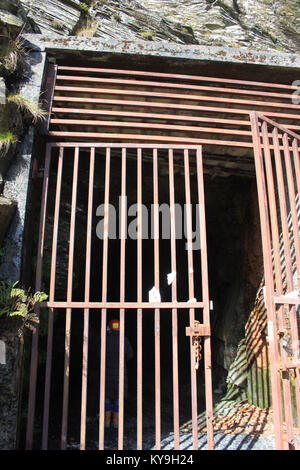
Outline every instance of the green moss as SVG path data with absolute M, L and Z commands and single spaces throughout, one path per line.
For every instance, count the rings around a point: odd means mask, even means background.
M 89 5 L 83 2 L 80 2 L 80 10 L 84 13 L 88 13 L 89 9 Z
M 144 39 L 148 40 L 152 40 L 155 35 L 154 31 L 152 30 L 148 30 L 146 31 L 141 31 L 141 35 Z
M 181 29 L 182 32 L 186 34 L 192 35 L 193 34 L 191 30 L 192 29 L 186 26 L 182 26 Z
M 112 16 L 116 21 L 120 22 L 121 20 L 121 16 L 119 14 L 115 13 L 113 13 Z

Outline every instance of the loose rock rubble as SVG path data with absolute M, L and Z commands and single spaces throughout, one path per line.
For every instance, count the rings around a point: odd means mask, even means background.
M 234 433 L 236 434 L 241 433 L 252 435 L 273 435 L 273 411 L 269 408 L 265 409 L 261 409 L 253 405 L 245 404 L 237 410 L 232 410 L 228 415 L 224 416 L 221 415 L 214 418 L 214 430 L 224 432 L 225 434 Z M 199 426 L 199 430 L 204 431 L 204 429 Z

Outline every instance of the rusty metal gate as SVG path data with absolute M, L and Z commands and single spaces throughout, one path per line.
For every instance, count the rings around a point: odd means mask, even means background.
M 105 449 L 105 402 L 107 313 L 111 310 L 119 312 L 120 323 L 119 362 L 119 404 L 118 449 L 124 449 L 124 367 L 125 315 L 136 315 L 136 414 L 136 449 L 142 449 L 143 415 L 142 393 L 143 389 L 142 366 L 143 355 L 149 354 L 143 347 L 143 321 L 146 315 L 154 314 L 154 361 L 153 380 L 155 384 L 155 449 L 161 448 L 161 378 L 165 372 L 161 367 L 161 342 L 166 340 L 160 335 L 161 320 L 167 310 L 171 313 L 172 360 L 170 366 L 173 384 L 172 391 L 174 442 L 174 449 L 179 449 L 180 441 L 178 361 L 179 363 L 178 336 L 184 336 L 190 344 L 189 358 L 190 380 L 193 449 L 198 449 L 198 414 L 197 373 L 203 340 L 207 441 L 209 450 L 214 448 L 211 361 L 210 308 L 208 281 L 204 193 L 201 146 L 186 145 L 95 143 L 47 143 L 43 182 L 36 276 L 36 290 L 43 288 L 49 293 L 49 300 L 39 307 L 46 307 L 48 312 L 48 326 L 45 371 L 39 386 L 43 393 L 42 426 L 41 444 L 36 444 L 34 438 L 36 410 L 36 392 L 38 380 L 38 353 L 39 333 L 38 328 L 33 334 L 30 373 L 30 382 L 26 445 L 27 449 L 34 447 L 49 448 L 49 420 L 51 416 L 51 387 L 58 376 L 53 377 L 53 362 L 54 314 L 65 317 L 64 337 L 63 374 L 60 444 L 61 449 L 68 448 L 68 425 L 70 414 L 69 392 L 72 374 L 70 370 L 71 342 L 71 324 L 77 311 L 82 315 L 83 327 L 82 343 L 80 415 L 78 421 L 80 428 L 80 448 L 85 449 L 88 443 L 86 438 L 89 347 L 89 315 L 92 309 L 100 314 L 100 328 L 98 334 L 100 347 L 99 430 L 99 449 Z M 165 156 L 165 174 L 168 189 L 170 224 L 170 235 L 169 242 L 171 280 L 169 284 L 170 300 L 166 301 L 160 293 L 161 281 L 159 191 L 161 154 Z M 119 300 L 110 300 L 108 293 L 108 269 L 112 252 L 109 243 L 110 201 L 121 196 L 119 246 Z M 136 279 L 132 280 L 136 289 L 136 301 L 128 301 L 126 283 L 133 261 L 126 261 L 127 223 L 125 199 L 128 191 L 135 184 L 137 213 L 136 262 Z M 176 205 L 176 193 L 178 184 L 184 188 L 186 224 L 186 262 L 188 298 L 184 301 L 178 298 L 179 281 L 176 272 L 184 267 L 177 265 Z M 82 298 L 75 292 L 73 281 L 74 264 L 79 254 L 76 247 L 78 220 L 77 202 L 83 190 L 80 184 L 84 177 L 81 162 L 87 166 L 87 184 L 85 240 L 82 246 L 85 261 L 81 268 L 83 281 Z M 95 177 L 95 166 L 100 162 L 103 166 L 103 182 L 104 227 L 102 243 L 97 246 L 102 252 L 102 262 L 97 273 L 91 273 L 91 264 L 93 259 L 92 246 L 95 218 L 93 201 L 97 192 L 98 177 Z M 152 202 L 153 206 L 153 250 L 152 265 L 143 263 L 143 219 L 142 214 L 144 175 L 145 165 L 150 165 Z M 63 174 L 65 164 L 70 166 L 72 177 L 68 197 L 69 225 L 68 239 L 64 247 L 64 255 L 59 254 L 58 242 L 60 235 L 59 221 L 62 216 L 61 196 L 65 182 Z M 64 259 L 66 264 L 65 276 L 66 294 L 64 299 L 56 299 L 57 259 Z M 201 242 L 199 260 L 195 261 L 192 242 L 194 217 L 198 217 Z M 146 298 L 143 286 L 144 273 L 148 271 L 152 272 L 154 283 L 153 290 L 159 297 Z M 119 163 L 120 191 L 116 193 L 111 167 L 117 159 Z M 46 235 L 51 230 L 49 277 L 45 265 Z M 175 184 L 174 167 L 179 158 L 185 169 Z M 179 331 L 178 318 L 185 313 L 189 314 L 185 331 Z M 91 299 L 90 293 L 91 281 L 99 283 L 98 297 Z M 129 158 L 135 161 L 135 176 L 128 170 Z M 200 285 L 197 296 L 202 293 L 201 301 L 196 300 L 196 288 Z M 52 221 L 49 228 L 50 205 L 52 208 Z M 48 192 L 52 180 L 54 189 L 53 193 Z M 193 192 L 190 187 L 192 177 L 194 182 Z
M 254 111 L 251 116 L 259 202 L 265 278 L 265 301 L 268 317 L 268 335 L 274 417 L 276 449 L 294 449 L 299 442 L 300 404 L 300 354 L 299 331 L 300 281 L 300 242 L 299 235 L 300 213 L 299 195 L 300 183 L 300 172 L 299 149 L 300 136 Z M 296 404 L 296 410 L 292 407 L 293 399 Z

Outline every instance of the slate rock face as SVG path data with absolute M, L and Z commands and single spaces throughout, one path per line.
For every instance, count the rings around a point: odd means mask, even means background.
M 142 3 L 148 8 L 157 10 L 167 19 L 172 18 L 192 27 L 195 37 L 199 44 L 239 47 L 252 47 L 257 50 L 265 50 L 270 49 L 292 51 L 299 50 L 300 40 L 298 19 L 300 12 L 300 6 L 298 0 L 215 0 L 184 0 L 172 1 L 146 0 Z
M 256 50 L 274 50 L 296 52 L 300 46 L 299 24 L 300 6 L 298 0 L 145 0 L 90 0 L 85 8 L 80 0 L 0 0 L 2 26 L 5 30 L 4 22 L 10 27 L 10 22 L 17 23 L 20 19 L 26 23 L 26 29 L 54 37 L 65 35 L 82 35 L 100 37 L 106 39 L 118 39 L 132 41 L 139 39 L 160 41 L 165 40 L 183 44 L 194 44 L 236 47 L 251 47 Z

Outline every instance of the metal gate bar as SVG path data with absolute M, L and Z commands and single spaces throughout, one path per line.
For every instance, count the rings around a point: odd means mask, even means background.
M 300 137 L 258 113 L 251 113 L 258 190 L 261 222 L 265 277 L 265 299 L 268 316 L 268 329 L 273 403 L 276 446 L 278 449 L 287 448 L 295 448 L 295 429 L 291 394 L 292 388 L 290 370 L 294 369 L 298 429 L 300 420 L 300 371 L 299 336 L 297 318 L 300 302 L 300 249 L 299 228 L 300 218 L 299 195 L 299 156 L 298 149 Z M 286 437 L 284 437 L 283 420 L 286 427 Z M 287 347 L 288 341 L 292 342 L 291 347 Z M 273 147 L 275 152 L 270 152 Z
M 205 206 L 204 189 L 204 184 L 202 158 L 202 149 L 198 148 L 196 152 L 197 164 L 198 201 L 199 205 L 200 234 L 201 246 L 201 265 L 202 285 L 203 311 L 203 323 L 208 326 L 209 329 L 208 334 L 204 335 L 204 362 L 205 384 L 206 414 L 207 441 L 208 449 L 213 451 L 214 447 L 213 414 L 213 400 L 212 377 L 211 339 L 210 324 L 210 312 L 209 287 L 208 270 L 207 251 L 206 228 Z
M 69 246 L 68 269 L 67 292 L 67 300 L 69 303 L 72 299 L 73 276 L 74 256 L 75 228 L 76 206 L 77 197 L 78 175 L 79 153 L 79 148 L 76 146 L 74 156 L 74 167 L 73 172 L 72 193 L 71 212 L 70 235 Z M 71 330 L 71 308 L 67 308 L 66 313 L 65 342 L 65 357 L 64 374 L 63 407 L 62 424 L 61 447 L 62 450 L 66 449 L 67 440 L 68 418 L 69 390 L 70 352 Z
M 161 399 L 160 367 L 160 311 L 158 307 L 155 310 L 154 330 L 155 340 L 155 423 L 156 445 L 156 450 L 159 450 L 161 446 Z M 154 287 L 158 292 L 160 288 L 159 281 L 159 265 L 160 261 L 159 256 L 159 210 L 158 203 L 159 205 L 158 196 L 158 154 L 157 149 L 153 149 L 153 193 L 154 215 L 153 224 L 154 222 Z
M 111 159 L 110 148 L 106 148 L 105 186 L 104 207 L 104 223 L 103 246 L 103 256 L 102 279 L 102 302 L 106 304 L 107 298 L 107 276 L 108 254 L 109 217 L 109 199 L 110 183 L 109 185 L 110 177 L 110 161 Z M 99 450 L 104 450 L 104 428 L 105 406 L 105 389 L 106 347 L 106 333 L 107 313 L 105 307 L 101 312 L 101 343 L 100 366 L 100 396 L 99 419 Z
M 174 450 L 179 450 L 180 442 L 179 433 L 180 435 L 179 426 L 179 389 L 178 366 L 178 344 L 177 337 L 178 333 L 177 310 L 173 308 L 172 311 L 172 335 L 173 361 L 172 365 L 173 371 L 173 409 L 174 431 Z M 169 149 L 169 175 L 170 209 L 170 213 L 171 247 L 171 273 L 177 273 L 176 258 L 176 241 L 175 208 L 174 161 L 173 149 Z M 177 302 L 177 276 L 175 276 L 172 286 L 172 302 Z
M 192 223 L 191 204 L 190 183 L 189 152 L 185 148 L 184 153 L 184 164 L 185 182 L 186 206 L 187 228 L 187 245 L 188 267 L 189 300 L 194 299 L 194 270 L 192 244 Z M 190 336 L 190 357 L 191 379 L 192 412 L 192 423 L 193 445 L 194 450 L 198 449 L 198 425 L 197 418 L 198 414 L 197 409 L 197 382 L 196 378 L 195 355 L 193 340 L 193 336 Z M 195 321 L 195 310 L 191 308 L 189 312 L 190 318 L 190 325 L 193 325 Z
M 47 450 L 48 438 L 49 417 L 50 395 L 51 378 L 52 358 L 53 332 L 54 314 L 53 307 L 49 311 L 48 334 L 47 354 L 46 361 L 45 393 L 43 420 L 43 425 L 42 448 Z M 59 155 L 57 175 L 57 180 L 55 201 L 54 222 L 53 237 L 52 244 L 53 248 L 51 258 L 51 271 L 49 295 L 49 300 L 54 300 L 55 284 L 55 270 L 57 255 L 58 229 L 59 216 L 61 192 L 64 149 L 60 147 L 59 151 Z
M 87 406 L 87 388 L 88 366 L 88 350 L 89 328 L 89 309 L 85 308 L 84 311 L 84 320 L 83 343 L 82 388 L 81 420 L 80 433 L 80 449 L 85 451 L 86 439 L 86 428 Z M 86 254 L 85 284 L 85 301 L 88 301 L 90 297 L 90 281 L 91 259 L 92 222 L 93 196 L 94 175 L 95 163 L 95 149 L 92 147 L 90 154 L 89 186 L 88 190 L 87 227 Z
M 121 246 L 120 261 L 120 302 L 125 302 L 125 242 L 126 238 L 125 233 L 126 216 L 125 212 L 126 208 L 125 206 L 126 186 L 126 149 L 122 148 L 122 153 L 121 198 L 121 227 L 120 242 Z M 118 448 L 122 450 L 123 448 L 123 433 L 124 411 L 124 350 L 125 328 L 125 311 L 123 307 L 120 311 L 120 335 L 119 358 L 119 415 L 118 438 L 119 444 Z
M 33 432 L 34 426 L 35 406 L 36 394 L 37 372 L 38 350 L 38 342 L 39 326 L 37 323 L 34 332 L 33 330 L 32 337 L 31 355 L 30 372 L 29 395 L 28 414 L 26 436 L 26 448 L 28 449 L 32 448 L 33 442 Z M 51 147 L 48 146 L 46 152 L 43 184 L 41 212 L 39 230 L 38 250 L 37 259 L 35 290 L 39 291 L 41 288 L 42 273 L 44 244 L 45 230 L 47 206 L 47 202 L 51 156 Z M 37 305 L 34 312 L 39 316 L 39 308 Z
M 142 150 L 138 148 L 137 153 L 137 225 L 137 234 L 138 238 L 137 243 L 137 298 L 138 302 L 142 302 L 142 277 L 143 273 L 142 264 L 142 232 L 143 228 L 142 223 Z M 142 450 L 142 419 L 143 415 L 142 408 L 142 361 L 143 357 L 142 350 L 142 309 L 137 309 L 137 450 Z
M 196 309 L 203 309 L 203 323 L 198 325 L 197 333 L 190 333 L 190 361 L 191 369 L 193 448 L 198 449 L 197 396 L 197 382 L 195 364 L 195 349 L 193 345 L 194 334 L 205 337 L 204 350 L 208 448 L 213 449 L 211 362 L 208 287 L 202 159 L 201 148 L 193 146 L 146 145 L 136 144 L 90 144 L 90 146 L 78 144 L 51 143 L 47 145 L 42 198 L 36 283 L 36 288 L 40 290 L 42 283 L 44 246 L 51 157 L 54 149 L 59 148 L 56 178 L 52 241 L 49 301 L 41 304 L 49 309 L 48 330 L 42 435 L 42 448 L 47 450 L 48 444 L 51 376 L 53 343 L 54 309 L 66 309 L 61 441 L 61 449 L 67 449 L 68 438 L 71 334 L 71 318 L 73 309 L 83 309 L 83 318 L 80 429 L 80 449 L 86 449 L 87 391 L 89 328 L 89 311 L 96 308 L 101 310 L 101 333 L 99 424 L 99 449 L 104 449 L 105 387 L 106 361 L 106 337 L 107 309 L 118 309 L 120 313 L 119 376 L 119 417 L 118 448 L 123 449 L 124 429 L 124 371 L 125 309 L 137 309 L 137 449 L 142 449 L 142 309 L 154 309 L 155 369 L 155 434 L 156 450 L 161 448 L 161 398 L 160 323 L 160 309 L 168 309 L 172 311 L 172 346 L 174 449 L 180 449 L 179 410 L 178 337 L 177 313 L 179 309 L 189 309 L 190 324 L 193 330 Z M 176 276 L 171 288 L 172 301 L 144 302 L 142 295 L 142 153 L 144 149 L 152 149 L 153 161 L 154 253 L 154 287 L 159 291 L 160 260 L 159 255 L 159 186 L 158 149 L 168 150 L 169 164 L 169 186 L 171 238 L 170 243 L 172 272 L 176 272 L 176 249 L 174 171 L 174 149 L 183 152 L 185 175 L 185 195 L 187 207 L 187 258 L 189 294 L 190 302 L 177 302 L 177 285 Z M 120 268 L 120 302 L 111 302 L 107 300 L 108 264 L 109 211 L 111 171 L 111 148 L 122 149 L 121 168 L 121 197 Z M 137 302 L 125 302 L 125 279 L 126 215 L 125 210 L 127 149 L 137 149 L 137 201 L 138 205 L 137 248 Z M 101 301 L 90 301 L 91 263 L 93 208 L 96 148 L 105 148 L 104 221 L 102 272 L 102 290 Z M 86 230 L 86 243 L 83 301 L 73 301 L 72 296 L 79 167 L 80 147 L 90 148 L 89 161 Z M 59 229 L 59 224 L 64 161 L 68 158 L 73 159 L 70 224 L 68 258 L 67 289 L 66 301 L 55 301 L 56 270 Z M 192 227 L 190 169 L 190 151 L 196 151 L 196 159 L 199 211 L 200 216 L 202 289 L 203 301 L 197 302 L 194 298 L 194 268 L 192 246 Z M 33 335 L 30 380 L 29 400 L 26 447 L 32 449 L 33 439 L 37 376 L 38 330 Z M 64 153 L 66 148 L 73 149 L 73 157 Z

